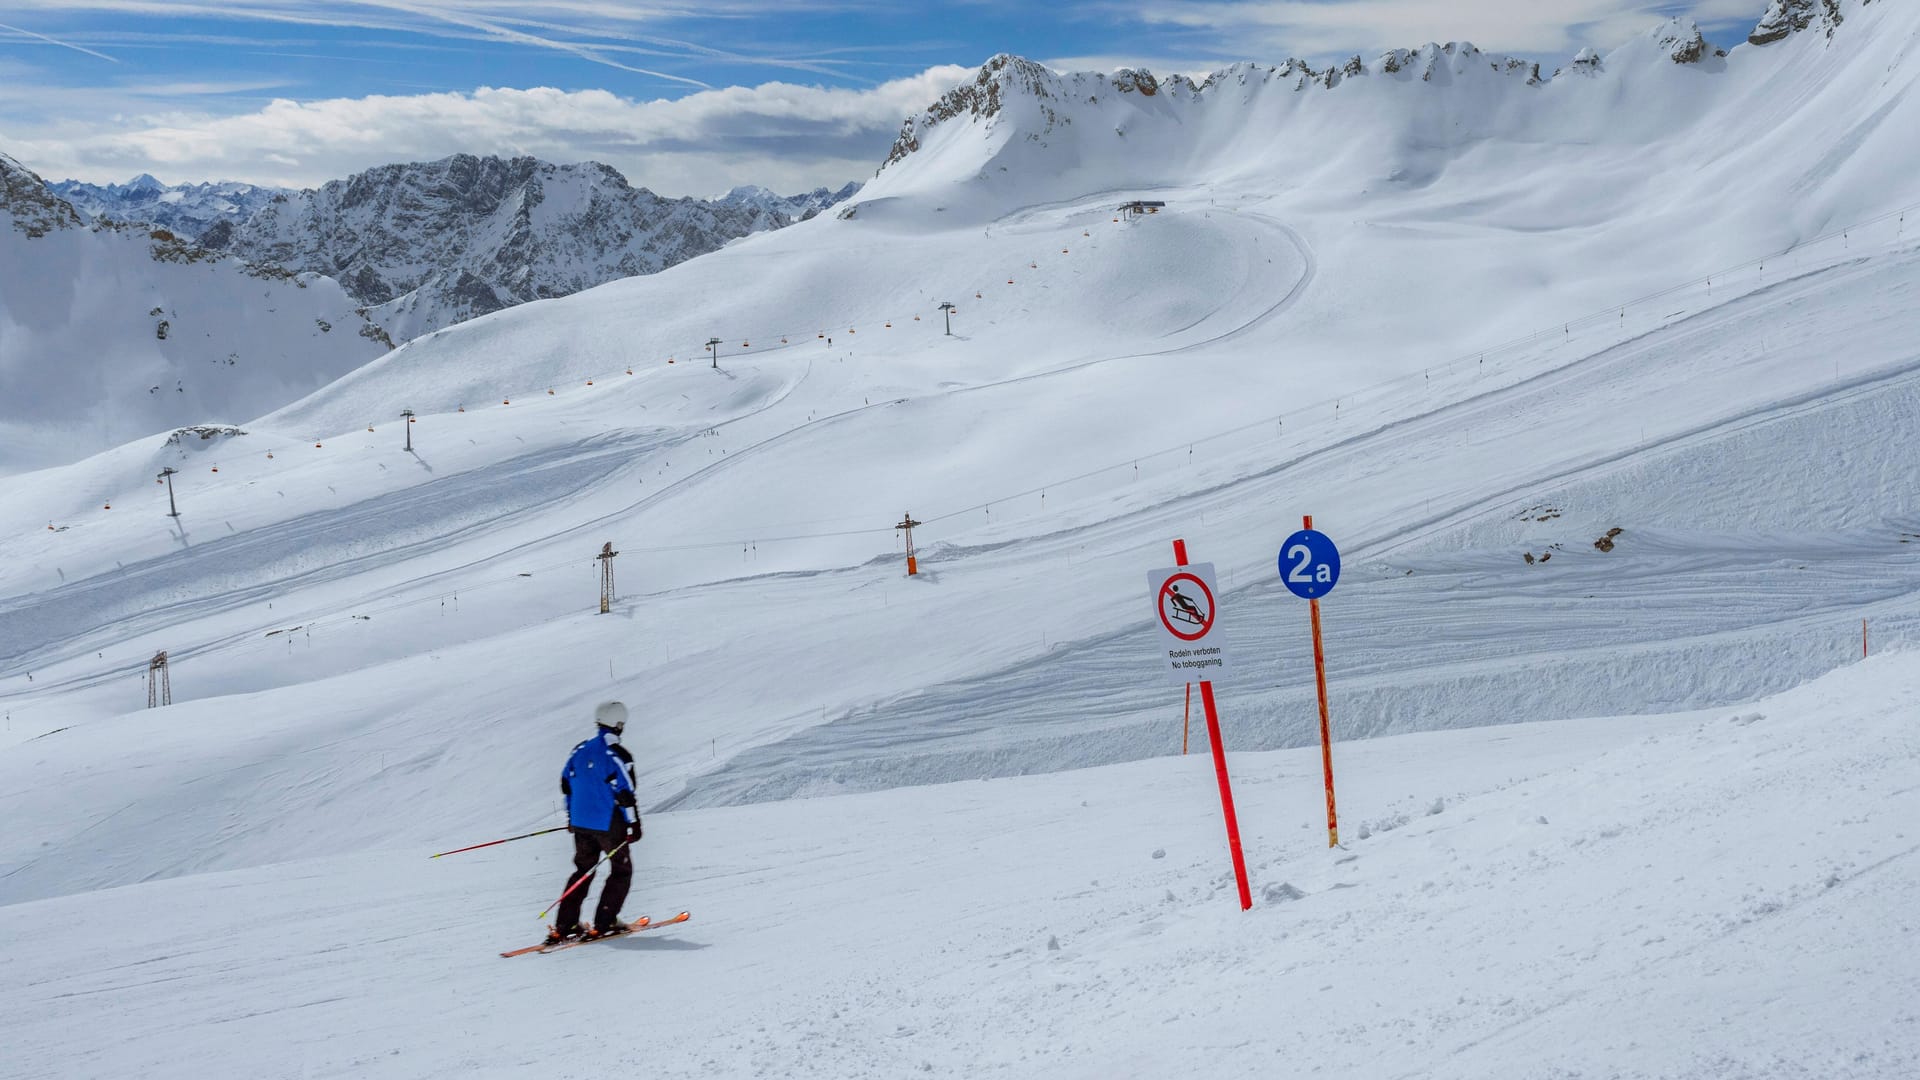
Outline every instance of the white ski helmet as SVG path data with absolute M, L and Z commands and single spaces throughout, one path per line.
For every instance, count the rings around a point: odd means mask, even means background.
M 596 706 L 594 713 L 596 722 L 600 727 L 612 730 L 617 733 L 623 733 L 628 711 L 625 705 L 618 701 L 605 701 Z

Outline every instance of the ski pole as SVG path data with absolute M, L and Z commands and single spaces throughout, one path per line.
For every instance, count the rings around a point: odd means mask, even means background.
M 592 867 L 570 886 L 546 909 L 539 913 L 537 917 L 543 919 L 573 892 L 592 879 L 600 865 L 629 844 L 632 840 L 627 840 L 608 852 L 604 853 Z
M 564 830 L 569 826 L 559 826 L 513 837 L 483 843 L 455 849 L 430 856 L 432 858 L 438 858 L 443 856 L 477 849 Z

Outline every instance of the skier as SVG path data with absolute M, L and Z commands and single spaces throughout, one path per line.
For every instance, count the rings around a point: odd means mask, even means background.
M 633 866 L 627 845 L 643 836 L 636 803 L 632 756 L 620 743 L 628 709 L 619 701 L 606 701 L 595 707 L 597 733 L 574 748 L 563 770 L 560 789 L 567 800 L 569 827 L 575 842 L 574 872 L 567 881 L 569 891 L 558 908 L 557 920 L 548 937 L 549 943 L 621 932 L 627 925 L 619 914 L 630 887 Z M 608 852 L 611 869 L 590 928 L 580 925 L 580 916 L 597 862 Z

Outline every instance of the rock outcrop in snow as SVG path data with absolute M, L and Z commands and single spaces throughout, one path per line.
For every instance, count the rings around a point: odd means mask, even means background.
M 1036 107 L 1042 121 L 1042 133 L 1051 131 L 1060 116 L 1053 106 L 1063 98 L 1063 80 L 1044 66 L 1024 58 L 1003 53 L 990 58 L 971 81 L 948 91 L 919 115 L 906 120 L 881 168 L 899 162 L 919 149 L 921 135 L 933 126 L 962 117 L 989 122 L 999 117 L 1006 102 L 1027 101 Z
M 80 227 L 84 223 L 73 207 L 53 194 L 38 176 L 4 153 L 0 153 L 0 215 L 7 218 L 12 228 L 30 237 L 42 237 L 53 231 Z
M 789 200 L 763 200 L 737 188 L 739 197 L 712 202 L 689 198 L 665 198 L 629 185 L 619 172 L 603 164 L 556 165 L 530 157 L 504 158 L 457 155 L 439 161 L 382 166 L 315 189 L 276 197 L 242 226 L 209 232 L 202 242 L 240 254 L 334 277 L 362 304 L 380 306 L 376 316 L 399 339 L 532 300 L 567 295 L 614 279 L 657 272 L 754 232 L 788 225 L 794 208 L 815 213 L 845 196 L 825 190 Z
M 1697 23 L 1676 17 L 1654 31 L 1653 36 L 1657 45 L 1677 64 L 1697 64 L 1709 56 L 1725 56 L 1724 50 L 1715 49 L 1707 43 Z
M 1830 38 L 1835 27 L 1844 21 L 1838 0 L 1771 0 L 1770 6 L 1747 39 L 1750 44 L 1762 45 L 1781 40 L 1819 22 Z

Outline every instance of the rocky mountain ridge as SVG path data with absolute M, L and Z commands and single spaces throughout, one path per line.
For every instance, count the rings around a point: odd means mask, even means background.
M 556 165 L 536 159 L 458 155 L 438 161 L 386 165 L 305 191 L 228 182 L 167 185 L 144 173 L 123 184 L 98 185 L 69 180 L 44 186 L 77 213 L 72 222 L 160 227 L 184 241 L 245 259 L 333 277 L 400 340 L 533 299 L 561 296 L 622 277 L 658 271 L 747 235 L 805 220 L 859 192 L 859 183 L 784 196 L 757 185 L 739 186 L 717 199 L 669 198 L 629 185 L 624 176 L 602 164 Z
M 1514 56 L 1484 53 L 1467 41 L 1385 51 L 1370 62 L 1358 54 L 1320 69 L 1295 57 L 1278 64 L 1236 63 L 1196 81 L 1178 73 L 1161 80 L 1145 69 L 1123 69 L 1106 74 L 1057 72 L 1025 58 L 1003 52 L 986 61 L 971 80 L 952 89 L 917 115 L 907 117 L 879 172 L 917 152 L 932 129 L 958 119 L 993 124 L 1015 103 L 1038 110 L 1030 127 L 1024 114 L 1020 121 L 1027 139 L 1043 139 L 1058 127 L 1071 124 L 1074 103 L 1098 104 L 1102 94 L 1173 95 L 1196 99 L 1250 83 L 1291 82 L 1295 91 L 1332 90 L 1349 80 L 1380 75 L 1404 77 L 1411 73 L 1426 83 L 1467 74 L 1468 64 L 1480 64 L 1528 86 L 1541 86 L 1564 75 L 1591 74 L 1601 66 L 1602 55 L 1590 47 L 1581 49 L 1565 66 L 1544 77 L 1537 62 Z M 1843 0 L 1772 0 L 1746 41 L 1764 46 L 1812 28 L 1831 38 L 1844 18 Z M 1696 22 L 1676 16 L 1647 34 L 1666 59 L 1677 65 L 1693 65 L 1723 59 L 1727 52 L 1708 44 Z M 1851 0 L 1865 7 L 1875 0 Z
M 217 224 L 200 239 L 209 246 L 335 278 L 400 340 L 528 301 L 567 295 L 619 278 L 654 273 L 752 233 L 783 227 L 853 193 L 821 191 L 786 199 L 743 188 L 718 201 L 663 197 L 629 183 L 619 172 L 603 164 L 556 165 L 530 157 L 503 158 L 457 155 L 436 161 L 387 165 L 309 190 L 276 196 L 242 225 Z

